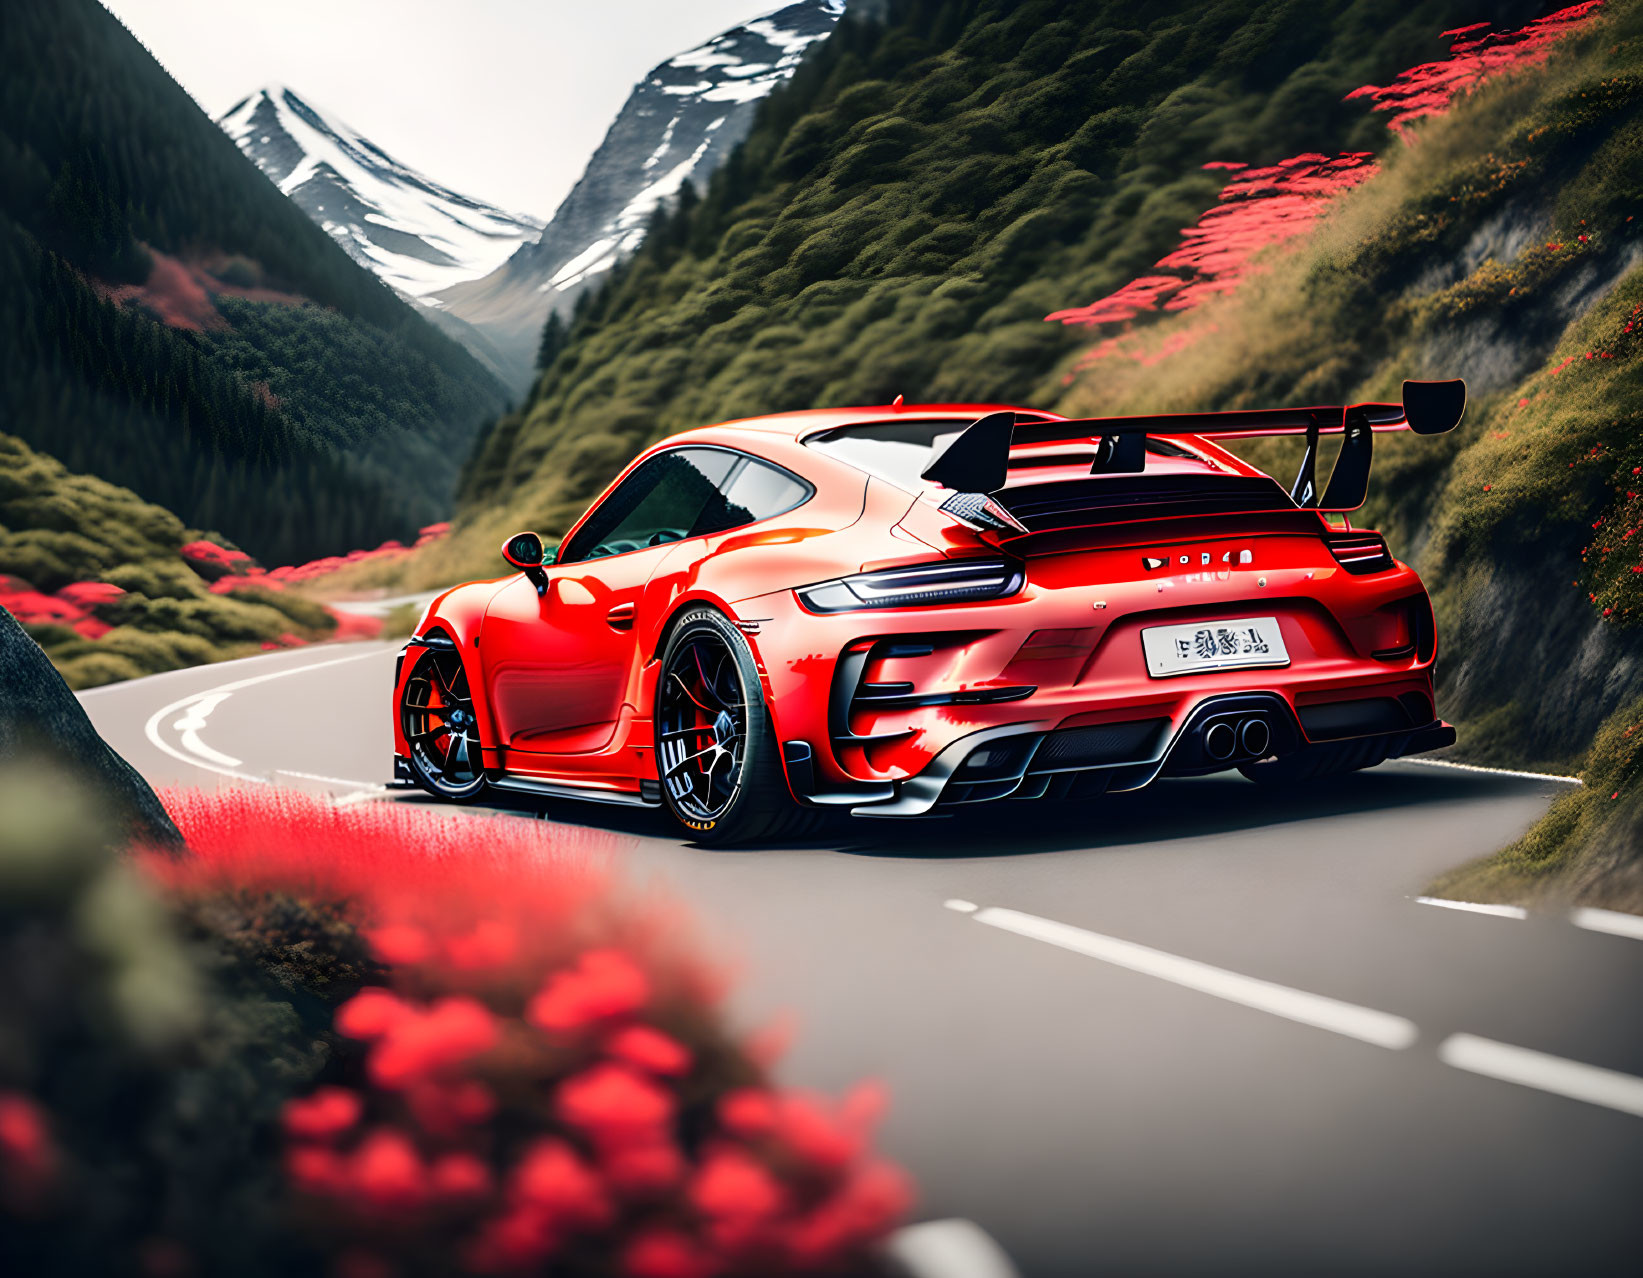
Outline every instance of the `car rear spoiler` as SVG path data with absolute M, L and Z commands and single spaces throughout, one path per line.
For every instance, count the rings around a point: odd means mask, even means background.
M 923 479 L 963 493 L 987 495 L 1005 489 L 1012 446 L 1065 441 L 1090 441 L 1096 446 L 1092 473 L 1136 473 L 1144 470 L 1147 437 L 1252 438 L 1275 436 L 1305 436 L 1306 450 L 1290 495 L 1297 506 L 1332 511 L 1356 510 L 1365 500 L 1372 458 L 1374 433 L 1407 429 L 1424 436 L 1445 433 L 1459 424 L 1466 404 L 1465 381 L 1404 381 L 1402 403 L 1365 403 L 1356 405 L 1060 420 L 1027 419 L 1018 423 L 1014 412 L 997 412 L 978 419 L 952 440 L 921 474 Z M 1318 444 L 1322 435 L 1345 435 L 1322 497 L 1318 494 L 1316 478 Z

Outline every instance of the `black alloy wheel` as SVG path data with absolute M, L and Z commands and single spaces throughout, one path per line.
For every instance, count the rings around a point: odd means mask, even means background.
M 419 784 L 432 795 L 451 800 L 468 800 L 481 793 L 486 784 L 472 696 L 458 651 L 447 647 L 421 650 L 404 685 L 399 711 L 401 729 L 409 746 L 412 772 Z
M 657 689 L 655 712 L 656 754 L 664 804 L 672 816 L 704 843 L 728 843 L 808 833 L 819 823 L 816 812 L 798 807 L 788 789 L 752 654 L 744 636 L 721 612 L 701 607 L 680 618 L 665 647 Z

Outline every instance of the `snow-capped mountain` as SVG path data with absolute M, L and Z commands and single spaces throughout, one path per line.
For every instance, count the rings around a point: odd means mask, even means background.
M 402 293 L 416 299 L 494 270 L 523 244 L 534 242 L 544 226 L 540 220 L 512 213 L 447 188 L 397 160 L 351 128 L 308 103 L 287 87 L 275 85 L 259 90 L 233 107 L 217 122 L 270 179 L 361 264 Z
M 699 187 L 748 132 L 758 100 L 792 75 L 807 48 L 831 32 L 845 8 L 845 0 L 800 0 L 726 31 L 656 67 L 636 86 L 579 179 L 535 243 L 526 243 L 490 275 L 441 290 L 434 300 L 487 336 L 528 374 L 549 309 L 567 308 L 580 290 L 640 244 L 648 218 L 658 203 L 674 197 L 687 177 Z

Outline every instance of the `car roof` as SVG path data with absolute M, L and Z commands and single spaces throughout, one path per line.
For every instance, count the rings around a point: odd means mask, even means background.
M 823 431 L 840 427 L 902 421 L 973 417 L 978 418 L 994 412 L 1009 411 L 1049 420 L 1060 420 L 1058 414 L 1011 404 L 911 404 L 809 409 L 757 416 L 691 429 L 669 437 L 668 444 L 690 439 L 699 432 L 730 430 L 754 432 L 795 440 Z

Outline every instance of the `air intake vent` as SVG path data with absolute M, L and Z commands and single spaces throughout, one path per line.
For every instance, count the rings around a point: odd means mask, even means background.
M 1348 533 L 1329 535 L 1326 540 L 1332 555 L 1350 574 L 1363 575 L 1384 571 L 1394 567 L 1394 561 L 1382 537 L 1375 533 Z

